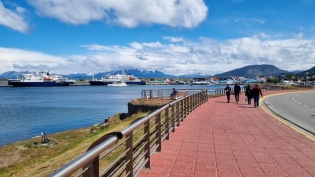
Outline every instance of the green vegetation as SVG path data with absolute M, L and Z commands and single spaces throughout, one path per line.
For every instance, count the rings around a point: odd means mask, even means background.
M 41 137 L 11 144 L 0 148 L 0 177 L 11 176 L 46 176 L 55 170 L 74 159 L 86 151 L 92 143 L 104 135 L 108 133 L 121 130 L 129 125 L 134 120 L 139 117 L 146 115 L 148 113 L 138 113 L 123 121 L 121 120 L 119 114 L 112 117 L 106 125 L 93 126 L 92 128 L 87 128 L 75 130 L 71 130 L 54 134 L 48 135 L 48 137 L 53 143 L 49 146 L 43 146 L 41 142 Z
M 275 84 L 280 83 L 280 79 L 278 78 L 268 78 L 267 81 L 269 83 L 274 83 Z

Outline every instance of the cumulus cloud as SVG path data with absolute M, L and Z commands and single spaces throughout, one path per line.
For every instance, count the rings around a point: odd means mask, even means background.
M 9 9 L 5 7 L 1 0 L 0 1 L 0 25 L 2 25 L 10 28 L 17 31 L 24 33 L 26 33 L 29 27 L 28 22 L 25 20 L 24 15 L 26 11 L 24 8 L 17 6 L 14 7 L 14 9 Z
M 52 68 L 56 68 L 59 66 L 70 66 L 73 64 L 70 62 L 68 62 L 66 58 L 50 55 L 35 51 L 29 51 L 18 49 L 8 48 L 4 48 L 0 47 L 0 73 L 2 73 L 6 71 L 14 71 L 12 70 L 19 71 L 24 71 L 29 69 L 41 71 L 42 70 L 46 70 Z
M 272 64 L 281 69 L 288 70 L 304 70 L 309 69 L 314 66 L 315 56 L 315 41 L 302 39 L 284 39 L 274 40 L 258 37 L 261 35 L 254 35 L 256 36 L 225 40 L 218 40 L 210 38 L 201 37 L 198 41 L 183 39 L 183 43 L 167 41 L 165 43 L 157 42 L 146 43 L 134 42 L 124 46 L 116 45 L 108 45 L 90 44 L 81 46 L 83 50 L 86 50 L 87 55 L 79 55 L 63 57 L 54 56 L 32 51 L 26 51 L 15 49 L 0 48 L 0 63 L 2 71 L 9 70 L 25 70 L 29 68 L 37 69 L 38 71 L 49 67 L 50 71 L 62 73 L 79 73 L 83 72 L 90 73 L 102 72 L 117 69 L 159 70 L 165 73 L 176 75 L 191 73 L 217 74 L 249 65 L 258 64 Z
M 83 24 L 87 24 L 91 21 L 101 20 L 108 23 L 112 23 L 131 28 L 143 24 L 160 24 L 175 27 L 193 28 L 199 25 L 206 17 L 208 9 L 203 0 L 158 0 L 119 0 L 121 1 L 113 0 L 65 0 L 67 1 L 59 0 L 26 0 L 33 6 L 34 6 L 38 14 L 57 19 L 66 23 L 76 25 Z

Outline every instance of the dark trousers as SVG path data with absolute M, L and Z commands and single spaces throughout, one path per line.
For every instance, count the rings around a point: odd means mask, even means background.
M 254 105 L 255 107 L 259 107 L 259 97 L 260 99 L 259 95 L 257 96 L 253 96 L 254 98 Z
M 248 105 L 249 104 L 251 104 L 251 99 L 252 97 L 251 96 L 247 96 Z
M 226 92 L 227 100 L 227 102 L 230 102 L 230 92 Z
M 239 102 L 239 95 L 240 93 L 235 92 L 235 98 L 236 102 Z

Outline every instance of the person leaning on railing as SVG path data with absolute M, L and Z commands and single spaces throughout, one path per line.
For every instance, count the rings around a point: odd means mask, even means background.
M 170 96 L 171 98 L 172 99 L 177 99 L 175 98 L 176 96 L 176 95 L 178 92 L 174 87 Z

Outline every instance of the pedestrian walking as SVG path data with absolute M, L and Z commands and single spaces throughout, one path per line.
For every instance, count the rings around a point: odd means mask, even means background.
M 258 85 L 257 83 L 253 89 L 252 88 L 252 93 L 254 100 L 254 106 L 255 108 L 259 107 L 259 104 L 260 94 L 262 98 L 263 96 L 261 89 Z
M 231 102 L 230 101 L 231 88 L 229 84 L 228 83 L 225 89 L 224 88 L 227 98 L 227 103 Z
M 235 99 L 238 105 L 239 100 L 239 96 L 241 92 L 241 88 L 237 82 L 236 82 L 234 87 L 234 91 Z
M 249 84 L 248 84 L 245 91 L 245 95 L 249 106 L 250 104 L 251 106 L 252 93 L 252 89 L 251 89 Z

